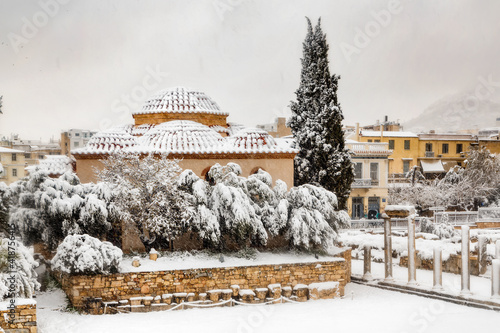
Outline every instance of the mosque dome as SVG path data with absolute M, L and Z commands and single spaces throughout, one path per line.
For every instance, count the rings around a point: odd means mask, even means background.
M 156 126 L 147 132 L 140 138 L 141 142 L 141 148 L 146 152 L 188 153 L 207 153 L 220 151 L 225 141 L 223 137 L 214 130 L 207 126 L 193 121 L 185 120 L 176 120 L 163 123 Z
M 215 101 L 204 93 L 205 92 L 196 91 L 183 87 L 175 87 L 160 91 L 148 99 L 143 105 L 140 110 L 133 112 L 133 115 L 163 113 L 200 113 L 220 115 L 228 116 L 228 113 L 222 112 Z

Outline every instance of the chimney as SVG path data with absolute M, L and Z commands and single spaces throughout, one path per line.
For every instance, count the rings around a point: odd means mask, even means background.
M 388 115 L 385 115 L 385 123 L 389 122 L 388 121 Z

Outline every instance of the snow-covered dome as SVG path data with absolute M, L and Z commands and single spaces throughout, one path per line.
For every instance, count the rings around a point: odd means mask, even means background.
M 256 128 L 246 128 L 241 130 L 232 136 L 228 138 L 229 142 L 237 149 L 253 150 L 260 150 L 264 148 L 273 149 L 277 149 L 277 144 L 275 140 L 269 133 L 264 130 Z
M 72 154 L 93 154 L 110 153 L 124 149 L 136 146 L 137 144 L 136 138 L 129 134 L 122 128 L 116 128 L 105 131 L 96 133 L 89 141 L 85 147 L 83 148 L 72 150 Z
M 175 88 L 166 89 L 159 92 L 147 100 L 141 108 L 140 110 L 133 112 L 133 115 L 138 114 L 165 113 L 203 113 L 223 115 L 228 115 L 228 113 L 222 112 L 216 102 L 204 93 L 199 91 L 195 91 L 184 87 L 173 87 Z
M 224 138 L 214 130 L 207 126 L 193 121 L 183 120 L 176 120 L 163 123 L 156 126 L 144 134 L 140 139 L 141 147 L 136 147 L 146 152 L 150 151 L 155 152 L 189 153 L 214 152 L 220 151 L 224 142 Z

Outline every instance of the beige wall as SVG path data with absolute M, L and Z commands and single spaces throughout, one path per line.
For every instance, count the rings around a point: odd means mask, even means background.
M 16 161 L 12 161 L 12 153 L 0 153 L 0 162 L 3 166 L 4 172 L 0 177 L 0 182 L 4 182 L 8 185 L 12 183 L 25 177 L 27 174 L 25 170 L 26 164 L 24 152 L 16 153 Z M 17 176 L 13 176 L 13 169 L 17 170 Z
M 191 169 L 200 177 L 204 177 L 207 170 L 212 166 L 217 163 L 224 165 L 231 162 L 238 164 L 242 170 L 242 176 L 246 177 L 255 172 L 257 168 L 261 168 L 271 174 L 274 183 L 278 178 L 282 180 L 287 184 L 289 188 L 293 186 L 293 170 L 294 164 L 293 162 L 294 154 L 287 154 L 282 158 L 260 158 L 250 158 L 246 155 L 242 156 L 247 158 L 228 157 L 224 158 L 184 158 L 178 163 L 182 169 Z M 91 182 L 95 182 L 96 178 L 93 171 L 94 167 L 100 170 L 104 167 L 100 160 L 103 156 L 90 159 L 81 157 L 76 155 L 77 165 L 77 174 L 82 183 Z

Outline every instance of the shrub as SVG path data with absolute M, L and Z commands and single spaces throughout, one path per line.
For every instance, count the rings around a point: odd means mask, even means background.
M 52 260 L 52 269 L 71 274 L 88 274 L 86 275 L 117 273 L 119 265 L 122 259 L 122 251 L 108 242 L 104 242 L 85 234 L 83 235 L 70 235 L 66 237 L 62 243 L 58 246 L 56 254 Z
M 0 301 L 6 298 L 15 298 L 19 297 L 26 298 L 32 298 L 34 293 L 41 286 L 37 281 L 37 275 L 34 269 L 38 266 L 38 263 L 34 260 L 32 255 L 26 247 L 22 243 L 5 238 L 0 240 Z M 9 251 L 12 251 L 14 248 L 14 256 L 9 256 Z M 8 290 L 11 285 L 15 289 Z M 14 260 L 9 262 L 9 259 L 13 259 Z

